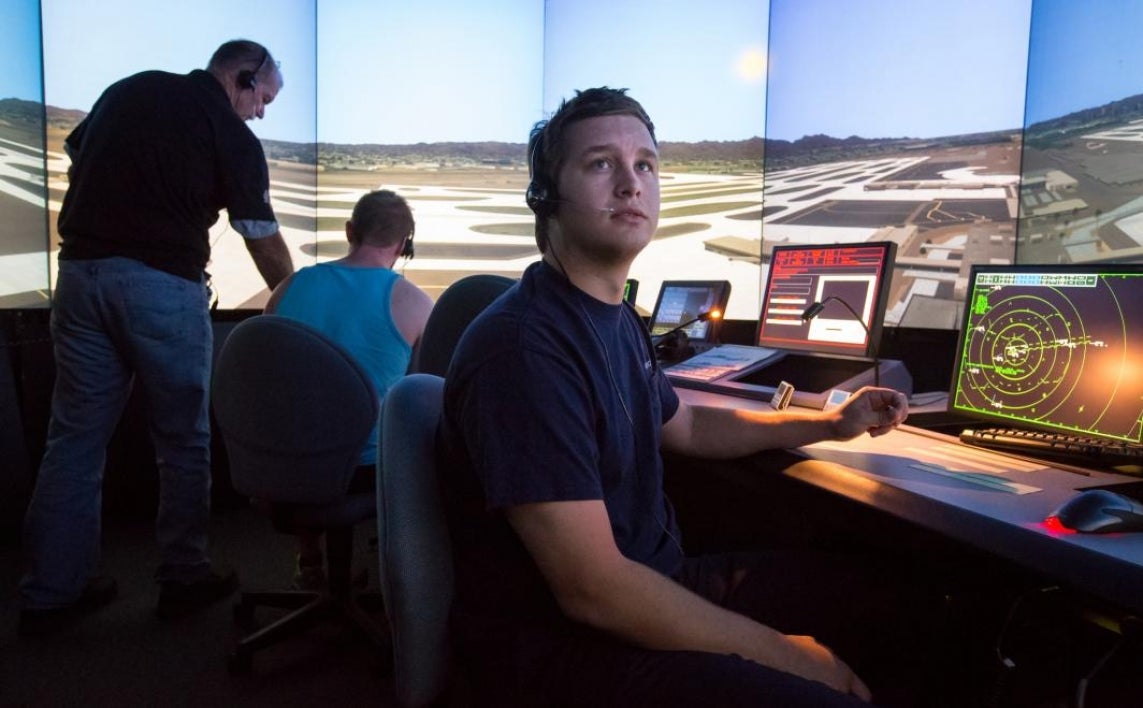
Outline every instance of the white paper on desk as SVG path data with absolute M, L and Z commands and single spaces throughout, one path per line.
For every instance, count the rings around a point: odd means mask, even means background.
M 886 455 L 897 458 L 912 469 L 957 480 L 986 489 L 1021 495 L 1041 491 L 1041 488 L 1011 480 L 1005 473 L 1011 471 L 1029 472 L 1044 469 L 1045 465 L 1033 462 L 1007 458 L 954 443 L 912 444 L 906 434 L 901 442 L 863 436 L 849 441 L 824 441 L 807 446 L 810 450 L 834 451 L 848 455 L 870 453 Z
M 728 374 L 736 372 L 779 354 L 780 350 L 753 346 L 725 344 L 715 347 L 705 352 L 667 368 L 666 372 L 671 376 L 706 382 L 712 381 Z
M 1000 491 L 1021 495 L 1041 491 L 1041 488 L 1015 482 L 996 474 L 951 470 L 939 465 L 921 462 L 916 462 L 911 465 L 912 468 L 955 479 L 968 483 Z

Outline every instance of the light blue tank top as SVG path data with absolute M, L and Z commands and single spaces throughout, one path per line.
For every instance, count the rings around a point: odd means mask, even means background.
M 275 310 L 276 314 L 303 321 L 321 331 L 348 351 L 368 373 L 377 390 L 379 397 L 383 397 L 391 385 L 406 373 L 411 357 L 411 347 L 397 329 L 390 314 L 391 292 L 400 275 L 389 269 L 346 266 L 342 264 L 324 263 L 303 268 L 296 273 Z M 372 466 L 377 460 L 377 426 L 362 452 L 359 464 Z

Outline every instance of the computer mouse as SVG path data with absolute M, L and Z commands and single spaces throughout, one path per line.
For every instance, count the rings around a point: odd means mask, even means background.
M 1089 489 L 1081 492 L 1063 504 L 1047 518 L 1054 518 L 1065 528 L 1084 533 L 1102 533 L 1143 531 L 1143 504 L 1127 496 L 1105 489 Z

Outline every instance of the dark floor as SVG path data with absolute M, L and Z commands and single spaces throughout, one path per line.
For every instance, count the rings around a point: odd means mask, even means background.
M 119 581 L 119 599 L 70 629 L 48 637 L 28 639 L 17 638 L 18 605 L 15 596 L 19 564 L 17 548 L 0 548 L 0 706 L 149 705 L 176 706 L 392 706 L 392 686 L 380 651 L 351 631 L 335 624 L 322 625 L 301 636 L 256 653 L 251 676 L 230 676 L 226 667 L 229 648 L 240 634 L 232 621 L 232 600 L 223 601 L 190 618 L 162 624 L 153 616 L 158 591 L 151 575 L 159 559 L 151 522 L 141 519 L 110 522 L 103 536 L 103 571 Z M 288 587 L 293 573 L 293 538 L 274 532 L 265 517 L 250 508 L 215 509 L 210 544 L 215 562 L 236 567 L 245 589 L 275 589 Z M 376 586 L 376 560 L 367 540 L 376 535 L 366 523 L 358 529 L 356 562 L 368 569 L 371 585 Z M 258 610 L 258 619 L 272 617 L 274 610 Z
M 151 577 L 158 560 L 152 521 L 137 513 L 110 517 L 105 529 L 103 571 L 119 580 L 120 594 L 116 601 L 61 634 L 35 639 L 17 639 L 18 604 L 15 597 L 20 555 L 10 542 L 0 547 L 0 708 L 54 706 L 382 706 L 394 706 L 392 683 L 381 651 L 348 629 L 330 623 L 255 654 L 251 676 L 235 677 L 227 672 L 228 651 L 240 634 L 233 623 L 231 600 L 221 602 L 186 620 L 162 624 L 153 616 L 158 590 Z M 1086 621 L 1082 630 L 1059 619 L 1076 614 L 1073 602 L 1061 608 L 1054 593 L 1027 601 L 1003 623 L 990 622 L 981 630 L 987 650 L 1015 657 L 1015 668 L 1007 678 L 987 671 L 969 694 L 988 698 L 970 701 L 963 708 L 990 706 L 1018 708 L 1071 708 L 1077 705 L 1076 679 L 1086 673 L 1092 674 L 1085 708 L 1125 708 L 1143 705 L 1143 683 L 1137 667 L 1143 666 L 1143 645 L 1135 638 L 1105 663 L 1099 658 L 1115 643 L 1094 634 Z M 292 582 L 294 538 L 276 533 L 263 515 L 238 503 L 215 507 L 210 538 L 214 561 L 236 567 L 245 589 L 285 588 Z M 357 529 L 355 564 L 367 569 L 370 586 L 376 587 L 376 554 L 368 542 L 376 534 L 368 522 Z M 1004 624 L 1006 639 L 997 642 L 995 624 Z M 272 610 L 259 610 L 258 619 L 273 617 Z

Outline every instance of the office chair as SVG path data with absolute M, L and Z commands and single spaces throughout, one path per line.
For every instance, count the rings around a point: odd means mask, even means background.
M 391 634 L 397 703 L 404 708 L 438 705 L 448 696 L 452 683 L 452 658 L 446 629 L 453 585 L 451 549 L 436 477 L 436 431 L 442 405 L 443 379 L 461 335 L 475 317 L 517 281 L 493 274 L 474 274 L 454 282 L 438 298 L 429 317 L 408 375 L 393 385 L 383 400 L 378 445 L 379 449 L 376 498 L 380 581 Z
M 212 382 L 212 401 L 229 459 L 233 488 L 267 510 L 276 530 L 295 534 L 303 530 L 325 531 L 329 589 L 319 591 L 243 592 L 234 614 L 240 625 L 253 623 L 254 608 L 259 604 L 293 611 L 239 641 L 230 658 L 229 667 L 233 673 L 249 673 L 254 651 L 297 633 L 325 617 L 340 619 L 359 629 L 383 649 L 388 649 L 388 632 L 364 610 L 364 598 L 355 596 L 352 586 L 353 525 L 376 514 L 373 491 L 352 494 L 349 490 L 361 449 L 372 433 L 380 405 L 371 379 L 346 351 L 306 324 L 280 316 L 258 315 L 238 323 L 221 347 Z
M 389 390 L 382 404 L 376 499 L 380 581 L 391 633 L 397 703 L 403 708 L 439 705 L 450 689 L 452 660 L 448 636 L 448 614 L 453 595 L 453 569 L 449 537 L 437 477 L 437 429 L 442 407 L 444 379 L 430 374 L 412 374 L 398 381 Z
M 446 373 L 454 350 L 467 325 L 494 300 L 515 283 L 515 279 L 493 274 L 473 274 L 457 280 L 442 293 L 435 304 L 427 322 L 409 372 L 425 373 L 444 377 Z

